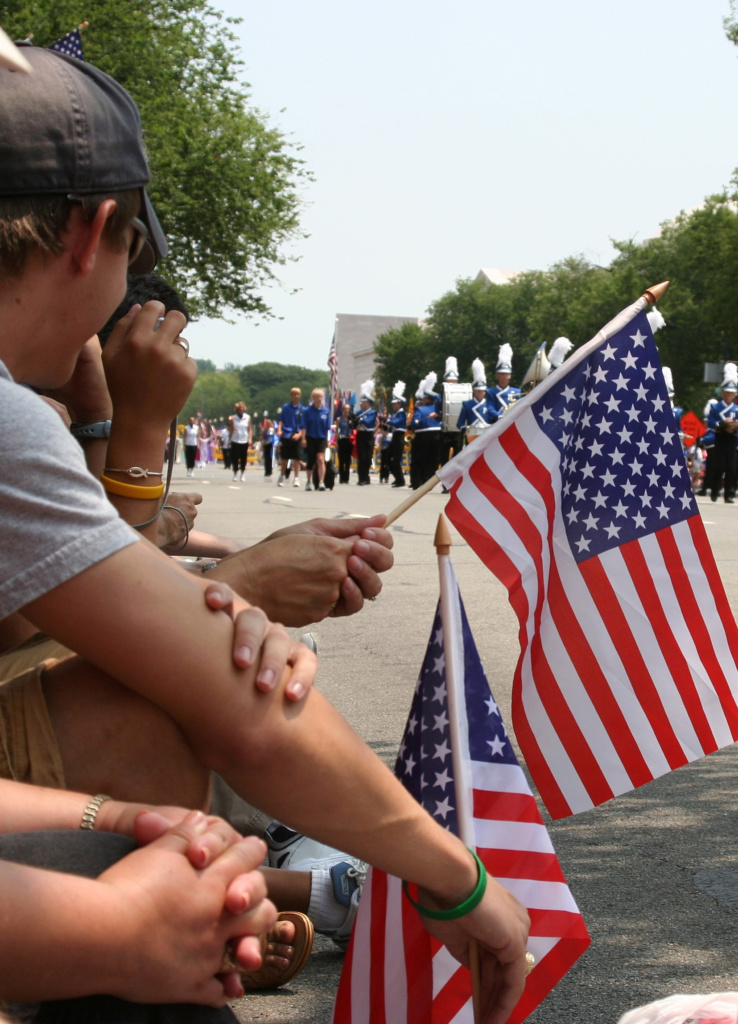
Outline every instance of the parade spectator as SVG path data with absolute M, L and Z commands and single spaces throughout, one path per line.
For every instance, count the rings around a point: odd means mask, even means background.
M 296 711 L 284 695 L 298 696 L 312 681 L 316 664 L 261 614 L 235 601 L 237 641 L 244 645 L 242 669 L 233 666 L 234 623 L 231 615 L 203 608 L 203 588 L 124 526 L 87 470 L 79 447 L 44 401 L 13 380 L 47 388 L 66 381 L 86 340 L 123 297 L 126 267 L 149 270 L 157 252 L 164 255 L 167 246 L 144 191 L 148 178 L 136 108 L 127 93 L 92 66 L 55 53 L 27 50 L 35 74 L 22 83 L 0 72 L 0 110 L 5 158 L 0 164 L 1 218 L 13 227 L 0 244 L 0 324 L 0 416 L 6 429 L 20 420 L 38 422 L 49 434 L 44 452 L 8 453 L 0 482 L 1 546 L 8 577 L 0 586 L 0 616 L 22 609 L 35 624 L 83 655 L 46 669 L 44 693 L 55 695 L 57 709 L 83 697 L 84 715 L 69 714 L 70 727 L 85 729 L 84 753 L 89 767 L 104 776 L 110 770 L 111 720 L 119 737 L 125 720 L 115 702 L 149 705 L 162 734 L 179 733 L 193 760 L 189 780 L 161 765 L 154 781 L 200 789 L 217 769 L 236 790 L 298 828 L 421 887 L 421 906 L 453 913 L 454 920 L 424 921 L 429 931 L 466 962 L 474 942 L 480 951 L 481 1004 L 504 1020 L 524 991 L 527 914 L 514 898 L 491 878 L 454 835 L 438 826 L 314 689 Z M 181 315 L 169 312 L 157 331 L 152 304 L 133 311 L 117 330 L 120 347 L 155 349 L 159 360 L 190 366 Z M 221 973 L 214 952 L 228 936 L 211 930 L 212 948 L 206 957 L 199 948 L 192 956 L 199 972 L 180 970 L 196 1001 L 221 1003 L 227 993 L 206 980 Z M 52 207 L 59 212 L 49 245 L 37 229 L 20 254 L 10 240 Z M 28 910 L 5 898 L 2 935 L 15 944 Z M 153 404 L 150 415 L 151 459 L 161 461 L 160 436 L 169 419 Z M 69 147 L 83 136 L 92 166 L 68 159 Z M 125 487 L 130 501 L 162 485 L 150 480 Z M 26 199 L 43 167 L 45 187 L 30 213 Z M 83 185 L 108 190 L 85 200 L 77 195 Z M 114 984 L 113 975 L 95 975 L 96 991 Z M 47 953 L 40 934 L 25 948 Z M 183 901 L 193 900 L 191 882 L 180 885 Z M 156 741 L 145 748 L 154 760 L 163 754 Z M 103 476 L 103 483 L 120 491 L 125 483 Z M 125 901 L 113 930 L 125 926 Z M 470 892 L 481 901 L 466 913 Z M 110 473 L 127 474 L 122 460 Z M 53 949 L 65 945 L 61 928 Z M 188 930 L 179 930 L 180 941 L 192 938 Z M 48 143 L 40 158 L 39 136 Z M 139 950 L 134 962 L 148 964 Z
M 351 414 L 351 408 L 349 404 L 343 404 L 340 416 L 335 421 L 335 435 L 337 442 L 339 470 L 339 484 L 346 484 L 350 483 L 350 473 L 353 454 L 353 422 Z
M 360 411 L 356 419 L 357 439 L 358 486 L 371 484 L 370 474 L 374 445 L 374 435 L 376 424 L 376 410 L 374 406 L 374 381 L 370 379 L 364 382 L 361 387 Z
M 229 430 L 231 438 L 231 462 L 233 470 L 233 480 L 243 482 L 248 456 L 248 451 L 253 442 L 253 431 L 251 417 L 247 412 L 244 401 L 237 401 L 235 405 L 235 410 L 233 415 L 229 417 Z
M 312 391 L 310 404 L 304 408 L 303 421 L 307 454 L 307 473 L 306 490 L 312 490 L 312 478 L 314 470 L 317 476 L 317 490 L 325 491 L 325 479 L 326 469 L 325 454 L 330 423 L 330 411 L 324 402 L 325 395 L 323 389 L 317 388 Z
M 194 416 L 189 418 L 189 422 L 185 425 L 184 432 L 184 451 L 187 470 L 186 474 L 188 478 L 193 476 L 197 460 L 200 431 L 199 424 Z
M 280 443 L 281 472 L 278 482 L 280 488 L 289 478 L 289 471 L 290 465 L 294 474 L 293 487 L 300 487 L 299 475 L 301 467 L 300 454 L 300 449 L 303 433 L 303 416 L 304 408 L 300 401 L 302 390 L 298 387 L 293 387 L 290 392 L 290 402 L 283 407 L 279 417 L 277 430 Z

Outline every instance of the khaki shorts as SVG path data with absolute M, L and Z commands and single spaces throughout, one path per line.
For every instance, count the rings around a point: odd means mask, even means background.
M 65 788 L 64 772 L 58 747 L 49 716 L 42 685 L 43 672 L 71 652 L 50 639 L 43 643 L 21 648 L 0 658 L 0 777 L 55 788 Z

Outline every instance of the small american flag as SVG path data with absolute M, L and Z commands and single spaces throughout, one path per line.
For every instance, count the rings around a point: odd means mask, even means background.
M 84 57 L 80 30 L 79 27 L 56 41 L 48 48 L 75 58 L 84 62 Z
M 330 373 L 330 384 L 331 404 L 339 393 L 338 388 L 338 359 L 334 340 L 331 346 L 327 363 Z
M 481 558 L 508 588 L 510 602 L 518 617 L 521 652 L 513 683 L 513 727 L 529 770 L 552 816 L 559 817 L 585 810 L 730 743 L 738 738 L 737 669 L 738 634 L 696 504 L 642 298 L 617 318 L 438 474 L 452 493 L 446 513 Z
M 456 683 L 462 771 L 471 802 L 472 828 L 478 854 L 491 874 L 527 907 L 532 921 L 528 948 L 537 961 L 509 1024 L 520 1024 L 534 1009 L 588 946 L 589 936 L 565 880 L 524 775 L 516 759 L 477 653 L 451 565 L 451 620 L 459 625 L 448 640 L 458 646 L 453 659 L 464 677 Z M 346 957 L 334 1011 L 335 1024 L 473 1024 L 470 972 L 424 929 L 419 915 L 402 896 L 400 880 L 371 868 L 364 888 L 352 939 Z M 444 639 L 440 602 L 394 772 L 439 824 L 459 834 L 445 670 Z

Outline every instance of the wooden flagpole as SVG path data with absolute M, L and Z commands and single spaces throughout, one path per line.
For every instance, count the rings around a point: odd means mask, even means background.
M 440 482 L 439 477 L 435 474 L 394 509 L 388 515 L 385 526 L 390 526 L 411 507 Z M 649 304 L 654 304 L 662 297 L 669 285 L 670 281 L 665 281 L 647 289 L 642 296 Z
M 458 707 L 461 697 L 458 691 L 458 676 L 462 667 L 457 664 L 456 649 L 452 638 L 455 630 L 461 631 L 461 622 L 452 622 L 452 612 L 449 590 L 451 581 L 450 550 L 452 539 L 445 516 L 440 513 L 434 539 L 439 565 L 441 611 L 447 696 L 451 737 L 451 747 L 459 837 L 469 849 L 476 849 L 469 792 L 461 754 Z M 478 945 L 476 939 L 470 939 L 469 950 L 474 1024 L 481 1024 L 481 977 Z

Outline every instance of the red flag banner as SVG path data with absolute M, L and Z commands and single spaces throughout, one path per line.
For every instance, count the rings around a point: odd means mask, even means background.
M 446 512 L 461 534 L 506 587 L 519 621 L 520 655 L 513 680 L 513 726 L 528 767 L 548 809 L 555 818 L 585 810 L 737 740 L 738 731 L 737 631 L 696 504 L 642 298 L 617 318 L 438 473 L 451 494 Z
M 488 871 L 526 906 L 532 922 L 527 948 L 537 959 L 524 993 L 507 1024 L 521 1024 L 590 944 L 588 933 L 565 879 L 524 774 L 517 761 L 498 708 L 490 692 L 451 568 L 451 642 L 455 646 L 454 663 L 461 668 L 462 679 L 456 678 L 458 729 L 451 729 L 447 687 L 444 635 L 439 605 L 395 768 L 396 776 L 441 825 L 459 834 L 454 763 L 459 764 L 464 790 L 470 803 L 474 844 Z M 470 972 L 424 929 L 419 915 L 403 896 L 400 880 L 371 868 L 365 884 L 338 991 L 333 1022 L 341 1024 L 474 1024 Z M 453 733 L 457 733 L 461 749 L 453 759 Z

